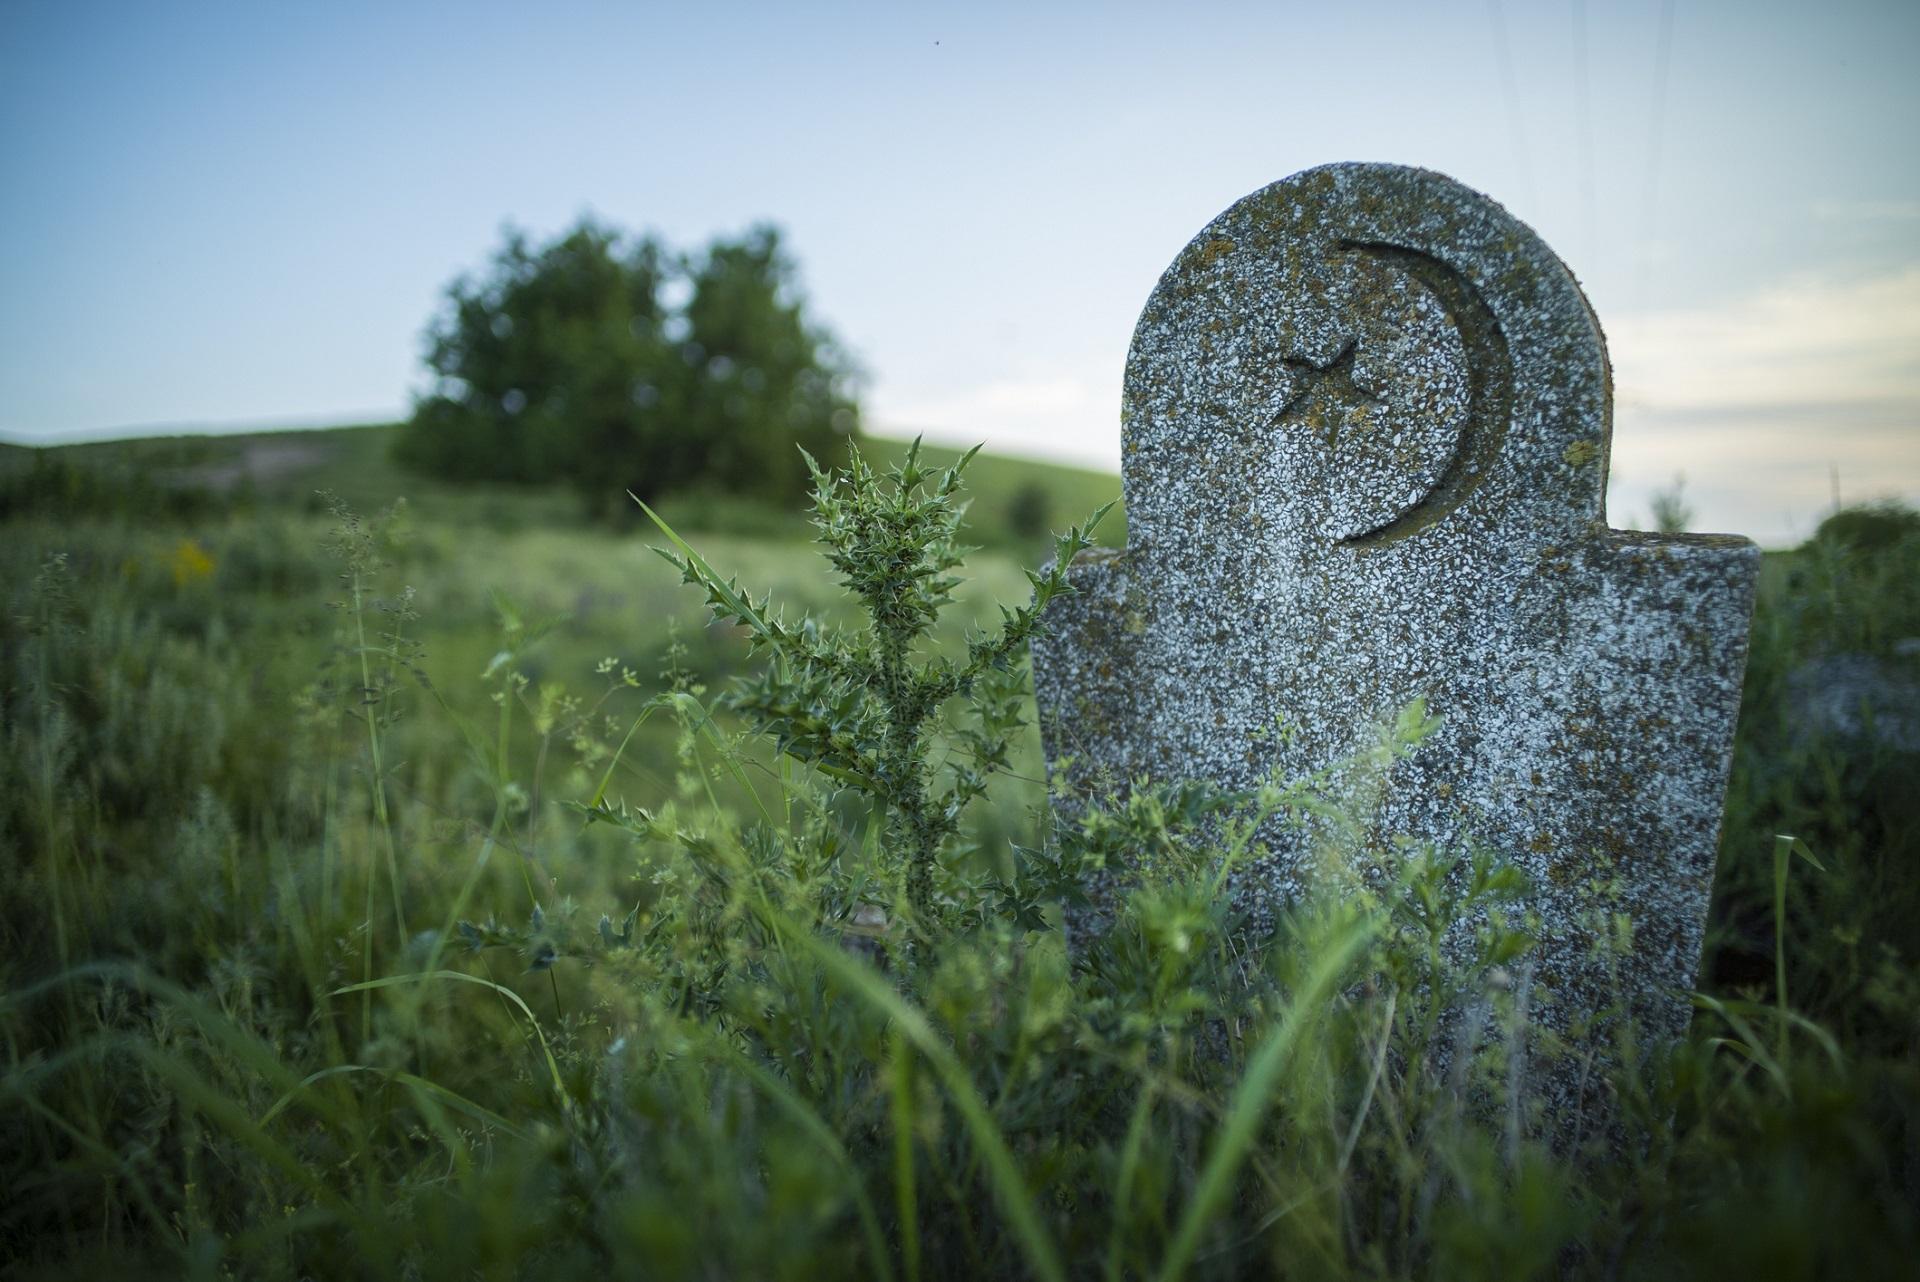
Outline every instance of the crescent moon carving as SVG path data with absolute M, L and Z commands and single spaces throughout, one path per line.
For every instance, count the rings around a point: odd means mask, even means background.
M 1342 539 L 1341 543 L 1362 550 L 1396 542 L 1431 527 L 1462 505 L 1484 482 L 1505 441 L 1512 413 L 1513 367 L 1506 339 L 1495 314 L 1472 283 L 1455 268 L 1424 252 L 1386 243 L 1341 240 L 1340 249 L 1368 255 L 1399 268 L 1431 292 L 1455 326 L 1464 348 L 1468 385 L 1468 416 L 1449 458 L 1432 487 L 1411 507 L 1374 529 Z

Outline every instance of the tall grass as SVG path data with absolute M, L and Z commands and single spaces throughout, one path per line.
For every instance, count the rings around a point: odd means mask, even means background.
M 759 738 L 719 695 L 740 645 L 705 633 L 655 681 L 637 656 L 593 667 L 561 623 L 504 598 L 464 596 L 461 531 L 346 520 L 329 550 L 310 520 L 191 530 L 212 571 L 177 576 L 168 557 L 182 530 L 15 528 L 4 629 L 6 790 L 0 800 L 1 1258 L 21 1274 L 61 1276 L 1456 1277 L 1896 1274 L 1920 1244 L 1920 1062 L 1911 821 L 1894 786 L 1913 761 L 1873 742 L 1797 734 L 1787 691 L 1797 664 L 1840 647 L 1887 656 L 1917 631 L 1911 542 L 1866 556 L 1816 547 L 1768 570 L 1728 823 L 1709 976 L 1688 1041 L 1622 1053 L 1609 1085 L 1625 1129 L 1569 1153 L 1534 1138 L 1522 973 L 1529 943 L 1502 913 L 1526 894 L 1510 869 L 1467 852 L 1409 850 L 1399 882 L 1368 893 L 1337 881 L 1261 936 L 1217 893 L 1234 841 L 1278 795 L 1231 797 L 1172 784 L 1057 824 L 1044 813 L 1029 731 L 929 866 L 931 909 L 914 911 L 906 853 L 890 847 L 886 800 Z M 1118 857 L 1141 868 L 1101 935 L 1069 938 L 1060 909 L 1090 865 Z M 944 713 L 928 722 L 923 763 L 951 770 L 973 722 Z M 1449 960 L 1431 941 L 1456 919 L 1483 923 L 1475 957 Z M 928 635 L 926 655 L 964 663 L 963 636 Z M 1389 755 L 1418 738 L 1417 715 L 1382 743 Z

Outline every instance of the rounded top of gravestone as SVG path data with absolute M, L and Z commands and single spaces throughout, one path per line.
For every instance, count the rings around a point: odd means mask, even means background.
M 1571 274 L 1540 239 L 1492 200 L 1440 174 L 1396 165 L 1343 164 L 1309 170 L 1251 194 L 1212 221 L 1165 271 L 1141 316 L 1129 355 L 1124 402 L 1124 472 L 1132 542 L 1156 555 L 1219 560 L 1218 540 L 1235 539 L 1233 562 L 1402 555 L 1437 542 L 1519 550 L 1558 546 L 1601 531 L 1610 424 L 1608 365 L 1599 326 Z

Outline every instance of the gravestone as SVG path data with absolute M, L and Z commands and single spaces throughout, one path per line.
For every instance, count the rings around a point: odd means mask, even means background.
M 1307 171 L 1245 197 L 1201 231 L 1159 280 L 1136 327 L 1126 370 L 1122 422 L 1128 548 L 1087 552 L 1070 567 L 1076 593 L 1055 603 L 1033 657 L 1043 736 L 1063 807 L 1092 780 L 1205 778 L 1232 789 L 1303 777 L 1364 752 L 1399 710 L 1423 695 L 1441 727 L 1374 782 L 1362 839 L 1345 847 L 1352 876 L 1390 880 L 1404 839 L 1496 852 L 1529 873 L 1540 942 L 1530 974 L 1534 1019 L 1577 1039 L 1595 1014 L 1623 1000 L 1653 1034 L 1682 1033 L 1701 945 L 1740 691 L 1758 550 L 1743 538 L 1611 531 L 1603 514 L 1610 439 L 1610 373 L 1600 328 L 1573 276 L 1534 234 L 1492 201 L 1437 173 L 1384 165 L 1336 165 Z M 1234 893 L 1265 918 L 1301 892 L 1326 847 L 1313 825 L 1272 825 L 1266 855 L 1236 876 Z M 1609 918 L 1631 918 L 1631 947 L 1609 956 Z M 1543 1086 L 1573 1106 L 1567 1080 Z

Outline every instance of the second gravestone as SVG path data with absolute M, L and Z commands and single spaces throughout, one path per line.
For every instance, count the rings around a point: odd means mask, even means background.
M 1202 230 L 1160 279 L 1136 328 L 1124 379 L 1123 464 L 1129 547 L 1085 554 L 1070 571 L 1077 593 L 1056 603 L 1033 661 L 1048 759 L 1071 761 L 1063 792 L 1093 780 L 1203 778 L 1233 789 L 1305 776 L 1365 750 L 1400 709 L 1423 695 L 1441 727 L 1389 771 L 1345 856 L 1362 879 L 1390 880 L 1403 837 L 1453 850 L 1488 848 L 1529 873 L 1540 944 L 1529 978 L 1536 1021 L 1577 1038 L 1595 1015 L 1622 1002 L 1657 1036 L 1683 1032 L 1700 949 L 1739 697 L 1758 551 L 1743 538 L 1615 532 L 1603 516 L 1610 437 L 1610 374 L 1600 328 L 1572 275 L 1530 230 L 1488 199 L 1434 172 L 1381 165 L 1336 165 L 1306 172 L 1245 197 Z M 1263 916 L 1300 894 L 1319 854 L 1313 828 L 1277 826 L 1263 836 L 1271 853 L 1238 875 L 1234 892 Z M 1633 924 L 1624 955 L 1606 938 L 1621 913 Z

